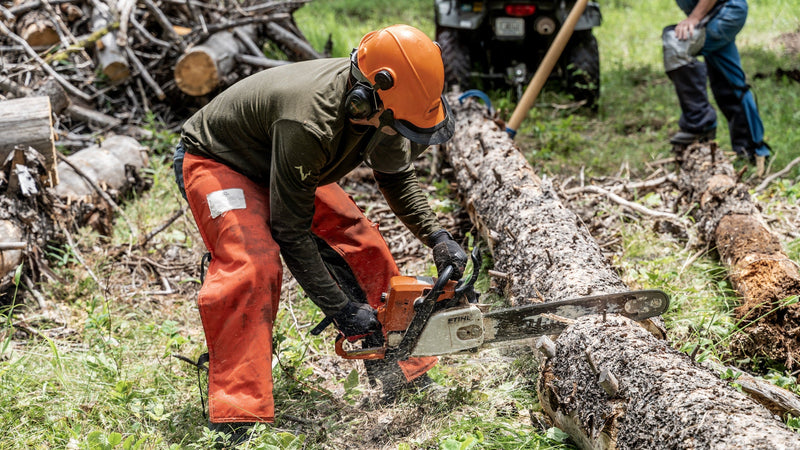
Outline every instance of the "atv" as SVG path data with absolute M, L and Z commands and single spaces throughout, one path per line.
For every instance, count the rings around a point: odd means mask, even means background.
M 435 0 L 436 39 L 442 49 L 445 68 L 445 78 L 448 86 L 458 85 L 463 91 L 472 88 L 514 88 L 519 99 L 576 1 L 572 0 L 515 0 L 497 1 Z M 599 49 L 592 29 L 601 24 L 601 13 L 597 2 L 589 2 L 577 25 L 552 74 L 566 84 L 567 91 L 577 100 L 584 101 L 587 106 L 595 108 L 600 90 Z

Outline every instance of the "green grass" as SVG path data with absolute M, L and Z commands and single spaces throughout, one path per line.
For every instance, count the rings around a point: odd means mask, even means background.
M 332 57 L 347 56 L 353 48 L 357 47 L 362 37 L 370 31 L 394 24 L 403 23 L 415 26 L 432 37 L 434 32 L 432 2 L 428 0 L 375 0 L 367 2 L 360 0 L 315 0 L 314 2 L 300 9 L 295 15 L 298 25 L 314 48 L 323 49 L 330 35 L 333 44 Z
M 184 205 L 173 182 L 169 154 L 175 139 L 151 118 L 153 156 L 149 170 L 153 188 L 123 205 L 132 228 L 119 219 L 113 235 L 106 239 L 87 229 L 75 235 L 76 247 L 52 246 L 47 249 L 51 268 L 58 278 L 38 287 L 54 306 L 51 317 L 18 305 L 12 318 L 8 306 L 0 315 L 0 448 L 141 449 L 208 448 L 216 437 L 205 430 L 195 369 L 172 355 L 195 358 L 206 349 L 195 301 L 198 280 L 192 276 L 170 281 L 178 292 L 169 296 L 151 293 L 162 288 L 158 271 L 148 267 L 141 258 L 186 253 L 197 256 L 190 261 L 170 260 L 177 264 L 196 264 L 204 249 L 190 216 L 184 216 L 153 238 L 144 250 L 135 248 L 134 230 L 140 237 L 164 222 Z M 431 376 L 449 391 L 441 402 L 411 395 L 395 405 L 364 404 L 367 388 L 355 365 L 333 356 L 330 333 L 312 338 L 307 331 L 322 315 L 303 296 L 283 300 L 276 327 L 280 364 L 274 369 L 278 425 L 259 429 L 258 437 L 245 448 L 271 449 L 336 448 L 344 442 L 358 446 L 369 432 L 383 437 L 386 449 L 527 449 L 572 448 L 561 431 L 537 425 L 540 410 L 535 393 L 535 362 L 492 351 L 471 357 L 444 358 Z M 571 100 L 548 86 L 518 133 L 518 144 L 539 171 L 558 176 L 575 176 L 582 167 L 588 176 L 613 174 L 626 162 L 636 177 L 648 174 L 646 163 L 670 155 L 666 137 L 677 129 L 678 105 L 661 65 L 660 28 L 682 17 L 672 0 L 602 2 L 604 25 L 596 30 L 601 50 L 602 91 L 598 113 L 557 109 Z M 661 288 L 671 295 L 673 304 L 665 318 L 674 346 L 690 354 L 702 342 L 699 357 L 721 356 L 724 342 L 738 328 L 730 313 L 737 302 L 724 270 L 711 250 L 687 265 L 699 249 L 687 248 L 686 242 L 653 231 L 647 221 L 627 221 L 620 226 L 620 252 L 612 261 L 631 288 Z M 769 141 L 775 151 L 774 171 L 798 155 L 800 144 L 800 89 L 795 81 L 753 77 L 756 73 L 798 68 L 798 57 L 789 58 L 775 43 L 779 34 L 800 29 L 800 12 L 791 0 L 752 1 L 749 21 L 739 41 L 745 68 L 758 98 Z M 433 36 L 432 1 L 395 1 L 317 0 L 297 11 L 297 22 L 316 49 L 321 49 L 331 34 L 334 56 L 346 56 L 366 31 L 394 23 L 411 23 Z M 800 198 L 796 172 L 759 196 L 767 214 L 778 218 L 794 213 L 784 207 Z M 779 367 L 764 376 L 770 381 L 798 392 L 796 380 Z M 508 115 L 516 104 L 509 94 L 492 92 L 494 104 Z M 800 260 L 800 238 L 784 243 L 790 258 Z M 442 197 L 448 195 L 447 184 L 431 180 Z M 439 199 L 443 211 L 453 209 L 453 198 Z M 718 138 L 724 147 L 728 140 L 723 121 Z M 488 292 L 490 284 L 484 276 L 479 284 Z M 131 258 L 112 258 L 120 250 Z M 788 419 L 790 426 L 800 427 L 798 419 Z M 100 285 L 88 275 L 91 268 Z M 77 262 L 80 254 L 88 267 Z

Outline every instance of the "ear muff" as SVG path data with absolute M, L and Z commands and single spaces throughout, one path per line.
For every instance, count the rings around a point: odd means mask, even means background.
M 375 76 L 375 84 L 373 87 L 366 78 L 360 75 L 364 79 L 357 81 L 346 95 L 345 104 L 347 115 L 353 119 L 368 119 L 376 112 L 381 104 L 380 99 L 375 90 L 388 90 L 394 86 L 394 79 L 391 73 L 387 70 L 380 70 Z

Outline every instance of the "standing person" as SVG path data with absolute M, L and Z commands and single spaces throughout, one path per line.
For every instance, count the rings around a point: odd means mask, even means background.
M 762 173 L 764 161 L 770 154 L 769 147 L 764 141 L 764 129 L 754 97 L 742 68 L 739 53 L 734 39 L 744 25 L 747 17 L 748 5 L 746 0 L 676 0 L 677 4 L 689 16 L 678 24 L 666 27 L 662 35 L 665 70 L 675 87 L 682 113 L 679 123 L 680 131 L 671 137 L 670 142 L 676 145 L 688 145 L 693 142 L 714 139 L 716 135 L 716 112 L 709 102 L 706 87 L 708 77 L 715 100 L 728 121 L 731 143 L 733 149 L 737 155 L 757 164 Z M 697 60 L 696 54 L 703 54 L 706 63 Z
M 467 260 L 466 253 L 439 224 L 420 187 L 412 162 L 429 145 L 444 143 L 454 134 L 454 118 L 443 96 L 444 72 L 440 48 L 422 32 L 408 25 L 395 25 L 366 34 L 349 58 L 321 59 L 296 63 L 256 73 L 225 90 L 184 124 L 175 157 L 176 178 L 190 206 L 204 242 L 212 257 L 197 301 L 209 352 L 209 418 L 212 429 L 225 430 L 240 440 L 254 422 L 273 422 L 272 335 L 280 294 L 282 273 L 281 258 L 309 297 L 346 337 L 380 336 L 375 310 L 391 278 L 400 273 L 381 234 L 336 182 L 363 162 L 370 166 L 381 191 L 393 211 L 417 238 L 432 248 L 437 269 L 454 266 L 460 278 Z M 392 365 L 394 378 L 408 383 L 423 376 L 438 361 L 434 357 L 408 359 Z

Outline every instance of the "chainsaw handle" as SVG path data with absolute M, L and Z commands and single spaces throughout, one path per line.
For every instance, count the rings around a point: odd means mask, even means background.
M 358 359 L 369 360 L 384 359 L 386 349 L 383 347 L 378 347 L 353 350 L 346 350 L 344 347 L 344 343 L 347 338 L 342 334 L 338 335 L 335 345 L 335 351 L 342 359 Z
M 468 291 L 472 290 L 477 279 L 479 274 L 480 268 L 480 251 L 478 246 L 473 248 L 470 256 L 473 264 L 473 269 L 469 279 L 464 283 L 463 280 L 459 282 L 455 289 L 455 293 L 457 296 L 463 294 Z
M 424 302 L 435 302 L 438 297 L 442 294 L 447 283 L 449 282 L 455 271 L 455 266 L 449 264 L 442 272 L 434 284 L 432 288 L 428 293 L 423 299 Z

